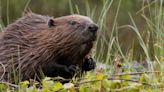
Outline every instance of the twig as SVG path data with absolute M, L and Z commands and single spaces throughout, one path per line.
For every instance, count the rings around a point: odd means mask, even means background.
M 82 84 L 95 82 L 102 81 L 100 80 L 88 80 L 90 81 L 85 81 L 75 84 L 77 85 L 81 85 Z
M 1 67 L 2 65 L 3 71 L 3 72 L 0 78 L 1 81 L 2 79 L 5 74 L 6 70 L 4 65 L 0 62 Z
M 110 76 L 117 76 L 130 75 L 139 75 L 143 74 L 147 73 L 145 74 L 152 73 L 164 73 L 164 72 L 158 71 L 148 71 L 144 72 L 138 72 L 130 73 L 118 74 L 114 74 Z
M 0 84 L 3 84 L 11 86 L 17 88 L 20 86 L 13 84 L 6 82 L 0 81 Z
M 152 85 L 144 82 L 141 82 L 134 80 L 121 78 L 106 78 L 109 80 L 121 80 L 133 82 L 140 83 L 144 85 L 148 85 L 150 86 Z M 95 82 L 102 81 L 100 80 L 88 80 L 90 81 L 86 81 L 78 83 L 76 84 L 79 85 L 87 83 Z
M 140 82 L 135 80 L 128 79 L 120 78 L 108 78 L 108 80 L 120 80 L 133 82 L 140 83 L 144 85 L 147 85 L 152 86 L 152 85 L 144 82 Z

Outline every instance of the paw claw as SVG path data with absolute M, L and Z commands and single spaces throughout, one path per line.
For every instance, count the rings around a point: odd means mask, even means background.
M 89 71 L 95 68 L 96 67 L 96 63 L 94 59 L 92 58 L 87 58 L 84 63 L 83 68 L 83 70 L 88 71 Z

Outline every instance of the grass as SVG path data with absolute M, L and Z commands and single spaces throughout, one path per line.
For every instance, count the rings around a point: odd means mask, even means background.
M 57 81 L 52 81 L 51 78 L 46 78 L 41 82 L 42 89 L 37 88 L 37 83 L 33 83 L 33 84 L 29 86 L 29 81 L 24 81 L 17 85 L 8 83 L 4 83 L 0 82 L 0 91 L 3 92 L 4 90 L 7 92 L 36 92 L 40 90 L 44 92 L 54 92 L 58 91 L 65 92 L 75 92 L 77 89 L 81 92 L 121 92 L 162 92 L 164 88 L 164 39 L 163 41 L 164 35 L 164 21 L 163 4 L 162 6 L 163 0 L 161 0 L 158 2 L 148 2 L 147 4 L 143 4 L 142 8 L 136 13 L 141 15 L 145 22 L 146 27 L 144 30 L 146 35 L 144 36 L 140 30 L 139 26 L 136 25 L 135 18 L 130 12 L 129 17 L 131 24 L 127 25 L 123 25 L 119 26 L 118 23 L 118 16 L 120 11 L 120 7 L 123 1 L 124 0 L 119 0 L 117 7 L 116 13 L 113 21 L 113 25 L 111 30 L 108 29 L 108 18 L 110 9 L 113 4 L 114 0 L 103 0 L 103 7 L 101 7 L 101 11 L 99 15 L 95 15 L 97 11 L 96 12 L 97 7 L 91 7 L 88 0 L 85 2 L 86 8 L 86 15 L 89 16 L 96 21 L 100 28 L 100 35 L 98 36 L 98 40 L 93 51 L 93 56 L 99 61 L 103 62 L 102 66 L 97 62 L 99 67 L 95 71 L 87 72 L 82 78 L 78 79 L 74 78 L 70 83 L 62 84 Z M 133 58 L 134 49 L 132 45 L 125 54 L 122 50 L 118 35 L 118 30 L 124 28 L 130 28 L 135 34 L 143 51 L 142 56 L 144 53 L 144 60 L 137 61 Z M 72 4 L 71 0 L 69 0 L 70 13 L 72 14 L 76 13 L 80 14 L 81 10 L 77 6 Z M 109 33 L 110 30 L 110 35 L 105 35 Z M 16 90 L 12 90 L 13 87 Z M 148 12 L 148 14 L 145 13 Z

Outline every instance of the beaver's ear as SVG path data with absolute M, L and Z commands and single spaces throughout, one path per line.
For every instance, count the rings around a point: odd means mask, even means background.
M 48 26 L 50 27 L 55 26 L 55 21 L 53 19 L 49 19 L 48 22 Z

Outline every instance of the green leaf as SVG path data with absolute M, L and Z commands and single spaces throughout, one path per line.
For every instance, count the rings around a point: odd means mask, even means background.
M 50 79 L 52 78 L 50 78 L 46 77 L 42 82 L 43 89 L 51 89 L 52 90 L 54 86 L 54 81 Z
M 22 87 L 26 87 L 30 84 L 29 81 L 25 80 L 27 81 L 20 82 L 20 83 Z
M 72 83 L 66 83 L 62 86 L 66 89 L 69 89 L 74 87 L 74 84 Z
M 79 92 L 92 92 L 91 89 L 90 89 L 84 85 L 81 85 L 79 89 Z
M 150 89 L 145 89 L 141 92 L 163 92 L 163 90 L 162 89 L 158 89 L 148 88 Z
M 38 92 L 37 88 L 34 86 L 30 86 L 32 87 L 26 88 L 26 91 L 23 92 Z
M 143 74 L 140 78 L 140 82 L 148 82 L 149 80 L 149 78 L 147 74 Z
M 48 89 L 42 89 L 42 92 L 52 92 Z
M 96 75 L 96 79 L 99 80 L 103 80 L 105 76 L 103 73 L 99 73 Z
M 57 82 L 55 83 L 54 84 L 53 91 L 58 91 L 58 90 L 63 88 L 63 87 L 62 83 L 58 82 Z
M 104 79 L 103 82 L 102 82 L 104 87 L 106 88 L 110 88 L 111 87 L 111 83 L 112 83 L 110 80 L 106 79 Z
M 0 84 L 0 92 L 4 92 L 8 90 L 7 89 L 8 87 L 6 85 L 2 84 Z
M 96 76 L 95 72 L 87 72 L 85 78 L 91 80 L 96 78 Z
M 116 90 L 118 91 L 121 92 L 119 91 L 124 92 L 141 92 L 138 90 L 140 89 L 133 86 L 129 86 L 127 87 L 123 87 L 119 89 Z
M 121 86 L 121 81 L 119 80 L 115 80 L 111 81 L 110 87 L 111 89 L 120 88 Z
M 21 88 L 20 88 L 19 92 L 25 92 L 26 90 L 27 87 L 28 89 L 29 81 L 25 80 L 27 81 L 20 82 L 20 84 Z
M 105 79 L 102 81 L 102 85 L 105 89 L 105 90 L 109 92 L 111 88 L 111 83 L 113 82 L 109 81 L 111 80 Z

